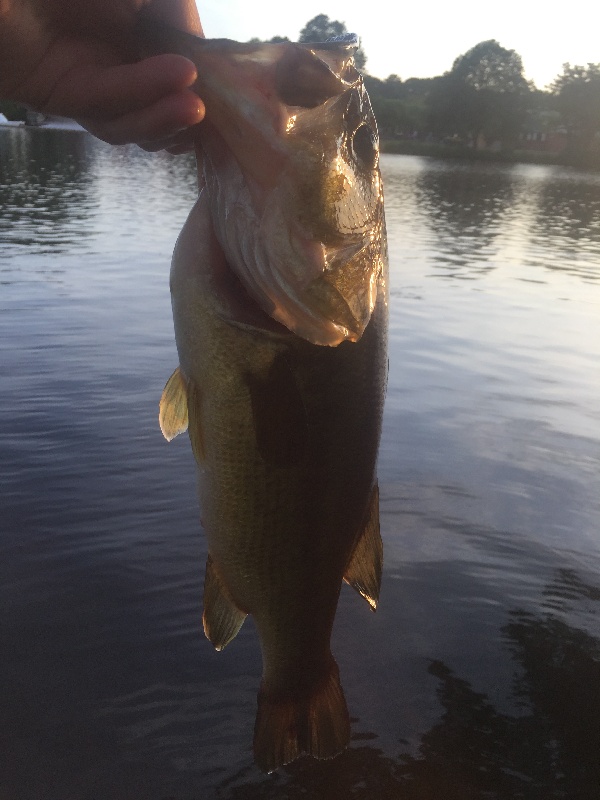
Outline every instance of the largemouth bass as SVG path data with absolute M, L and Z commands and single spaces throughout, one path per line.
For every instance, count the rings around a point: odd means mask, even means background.
M 219 651 L 234 638 L 248 613 L 255 618 L 264 665 L 254 735 L 255 760 L 268 772 L 306 752 L 317 758 L 332 758 L 349 743 L 349 715 L 329 642 L 343 578 L 376 608 L 383 562 L 375 471 L 387 372 L 387 260 L 377 130 L 362 79 L 352 65 L 353 40 L 321 44 L 243 44 L 222 40 L 205 40 L 152 26 L 142 33 L 148 50 L 179 52 L 195 60 L 200 75 L 197 89 L 208 110 L 200 134 L 203 163 L 202 190 L 175 246 L 170 282 L 179 365 L 166 385 L 160 404 L 160 423 L 167 440 L 188 428 L 197 464 L 202 522 L 208 541 L 203 620 L 205 634 Z

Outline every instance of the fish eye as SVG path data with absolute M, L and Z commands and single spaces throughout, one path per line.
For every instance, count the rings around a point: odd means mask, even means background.
M 373 132 L 367 124 L 362 124 L 357 129 L 352 137 L 351 145 L 353 153 L 360 164 L 370 169 L 374 169 L 377 164 L 378 156 L 378 150 Z

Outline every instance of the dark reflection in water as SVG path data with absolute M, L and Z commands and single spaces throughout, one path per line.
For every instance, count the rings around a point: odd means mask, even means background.
M 536 193 L 534 218 L 536 231 L 536 241 L 539 247 L 552 252 L 552 257 L 545 266 L 549 270 L 565 270 L 579 275 L 583 280 L 597 282 L 600 278 L 600 272 L 597 268 L 597 244 L 600 233 L 600 176 L 593 174 L 577 180 L 571 175 L 564 175 L 559 178 L 555 177 L 540 182 Z M 589 253 L 593 260 L 591 266 L 587 257 Z
M 90 231 L 90 218 L 98 204 L 90 190 L 90 171 L 93 155 L 89 137 L 79 132 L 43 131 L 34 130 L 16 130 L 3 132 L 0 147 L 0 238 L 3 255 L 7 255 L 25 245 L 34 253 L 52 253 L 57 255 L 80 242 Z
M 418 203 L 427 219 L 433 235 L 439 238 L 441 244 L 435 261 L 456 276 L 458 266 L 462 267 L 461 277 L 473 278 L 472 272 L 492 269 L 497 265 L 488 256 L 492 254 L 495 239 L 502 231 L 506 215 L 514 201 L 515 185 L 509 169 L 501 166 L 468 164 L 459 166 L 450 165 L 445 169 L 426 171 L 419 182 L 416 194 Z
M 598 798 L 599 729 L 600 467 L 600 179 L 570 170 L 537 167 L 446 164 L 419 158 L 383 157 L 391 262 L 390 374 L 379 469 L 385 564 L 380 608 L 375 616 L 344 588 L 332 641 L 353 720 L 353 746 L 339 758 L 319 765 L 308 759 L 265 777 L 252 764 L 251 743 L 261 662 L 257 639 L 250 621 L 224 653 L 214 653 L 201 631 L 201 592 L 206 548 L 198 522 L 193 461 L 184 437 L 167 446 L 157 429 L 157 400 L 176 363 L 168 289 L 169 254 L 196 194 L 193 162 L 102 145 L 81 134 L 0 130 L 0 796 L 1 800 L 177 800 L 287 798 L 385 800 Z
M 499 712 L 484 694 L 473 691 L 469 683 L 457 677 L 442 662 L 433 662 L 429 671 L 440 681 L 438 696 L 445 710 L 442 721 L 424 736 L 417 757 L 407 757 L 400 773 L 403 782 L 411 787 L 406 797 L 422 798 L 432 796 L 455 798 L 596 798 L 600 784 L 600 644 L 597 638 L 552 616 L 539 616 L 523 611 L 513 611 L 503 633 L 522 672 L 515 682 L 514 697 L 525 706 L 523 715 L 513 716 Z
M 306 759 L 255 786 L 227 786 L 245 778 L 240 774 L 221 786 L 217 796 L 231 800 L 257 800 L 261 798 L 319 798 L 369 800 L 373 798 L 475 800 L 490 798 L 537 800 L 548 798 L 597 799 L 600 785 L 600 640 L 583 630 L 570 625 L 553 614 L 538 615 L 522 610 L 513 610 L 501 632 L 519 670 L 512 693 L 522 713 L 509 715 L 497 709 L 485 694 L 476 691 L 440 660 L 431 661 L 427 671 L 438 681 L 437 696 L 443 710 L 441 720 L 423 735 L 416 755 L 401 754 L 396 758 L 388 757 L 375 746 L 366 744 L 374 735 L 356 736 L 350 749 L 332 764 L 315 764 Z M 600 587 L 586 585 L 573 571 L 561 571 L 543 593 L 570 601 L 600 599 Z
M 600 184 L 600 176 L 593 174 L 576 180 L 571 176 L 563 176 L 562 180 L 554 178 L 542 182 L 539 188 L 537 220 L 547 233 L 554 236 L 561 235 L 577 241 L 591 241 L 598 234 L 600 222 L 598 188 Z

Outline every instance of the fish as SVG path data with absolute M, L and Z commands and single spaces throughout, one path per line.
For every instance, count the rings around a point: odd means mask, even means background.
M 376 466 L 387 377 L 388 280 L 385 223 L 377 128 L 362 77 L 352 64 L 356 38 L 317 44 L 282 43 L 270 44 L 203 39 L 161 25 L 145 24 L 139 34 L 146 52 L 176 52 L 193 59 L 198 69 L 197 91 L 206 105 L 206 120 L 198 127 L 202 166 L 200 193 L 175 245 L 169 280 L 179 363 L 160 397 L 159 422 L 168 441 L 187 429 L 197 466 L 201 519 L 208 545 L 203 601 L 203 632 L 218 651 L 228 645 L 251 614 L 259 636 L 263 664 L 253 742 L 255 762 L 268 773 L 306 753 L 318 759 L 330 759 L 347 747 L 350 739 L 350 716 L 330 642 L 342 581 L 348 582 L 375 610 L 379 597 L 383 559 Z

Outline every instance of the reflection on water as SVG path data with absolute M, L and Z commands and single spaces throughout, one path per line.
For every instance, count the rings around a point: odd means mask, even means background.
M 540 183 L 535 197 L 534 224 L 536 231 L 535 242 L 538 248 L 550 251 L 553 255 L 546 265 L 547 269 L 566 270 L 586 281 L 595 282 L 599 281 L 597 242 L 600 235 L 600 199 L 598 195 L 599 175 L 586 176 L 584 180 L 574 180 L 572 175 L 557 177 L 552 176 Z
M 421 212 L 426 219 L 432 234 L 438 242 L 436 263 L 454 277 L 473 278 L 473 273 L 495 268 L 494 256 L 497 252 L 494 248 L 494 243 L 506 224 L 506 219 L 515 197 L 515 184 L 509 172 L 490 166 L 477 168 L 467 167 L 425 172 L 417 187 L 416 196 Z
M 332 641 L 353 719 L 353 745 L 342 757 L 322 764 L 306 759 L 267 777 L 252 764 L 251 743 L 260 666 L 257 638 L 250 623 L 224 653 L 215 653 L 201 635 L 200 610 L 205 546 L 198 523 L 192 460 L 186 440 L 164 444 L 156 423 L 158 397 L 176 363 L 168 290 L 169 254 L 195 195 L 193 162 L 98 144 L 84 134 L 0 130 L 0 442 L 0 635 L 4 655 L 0 663 L 0 798 L 32 800 L 164 800 L 289 798 L 342 799 L 597 798 L 599 733 L 600 463 L 600 177 L 561 168 L 447 163 L 396 155 L 383 158 L 391 258 L 390 379 L 379 468 L 385 563 L 381 604 L 375 616 L 344 588 Z
M 285 768 L 285 775 L 275 775 L 254 786 L 245 785 L 242 773 L 223 783 L 218 796 L 232 800 L 257 800 L 261 798 L 318 798 L 370 800 L 374 798 L 404 798 L 416 800 L 441 797 L 456 800 L 475 798 L 590 798 L 597 798 L 600 781 L 600 643 L 597 638 L 551 614 L 535 614 L 522 610 L 513 610 L 501 633 L 518 669 L 512 692 L 519 713 L 507 714 L 495 707 L 486 694 L 477 691 L 440 660 L 431 661 L 426 671 L 437 680 L 436 693 L 442 710 L 441 719 L 423 735 L 414 756 L 400 750 L 397 757 L 387 757 L 376 745 L 376 735 L 355 735 L 352 748 L 331 764 L 313 764 L 308 759 Z M 573 573 L 559 572 L 545 594 L 571 599 L 571 612 L 576 611 L 578 600 L 600 600 L 600 588 L 583 584 Z
M 27 131 L 13 130 L 3 132 L 0 150 L 0 239 L 4 256 L 16 253 L 23 247 L 36 254 L 65 252 L 90 232 L 89 220 L 97 206 L 88 190 L 90 182 L 89 172 L 92 159 L 89 137 L 71 132 L 71 147 L 64 147 L 65 134 L 57 131 Z M 5 261 L 2 272 L 6 275 L 8 268 Z M 61 270 L 57 264 L 55 274 Z

